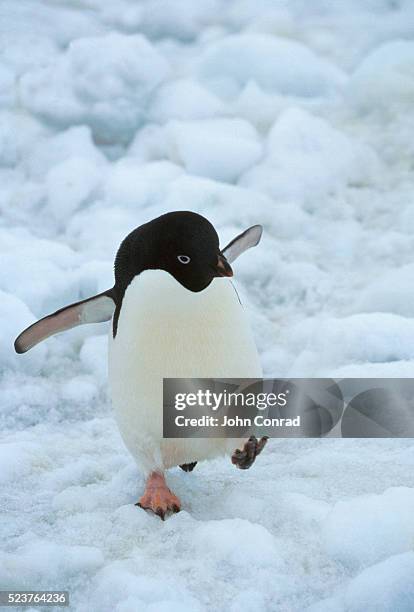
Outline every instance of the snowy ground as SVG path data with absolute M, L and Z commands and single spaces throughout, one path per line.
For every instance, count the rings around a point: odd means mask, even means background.
M 414 610 L 414 444 L 408 440 L 273 440 L 250 472 L 240 472 L 224 460 L 199 465 L 191 475 L 172 469 L 169 483 L 182 500 L 185 510 L 164 523 L 133 506 L 143 483 L 116 430 L 106 392 L 106 325 L 84 327 L 55 338 L 18 358 L 11 349 L 14 336 L 37 317 L 111 286 L 113 257 L 120 240 L 130 229 L 168 210 L 189 209 L 205 214 L 216 226 L 224 243 L 251 223 L 263 223 L 266 234 L 260 247 L 241 258 L 235 266 L 240 290 L 252 320 L 266 373 L 275 376 L 412 376 L 414 369 L 414 138 L 414 6 L 411 0 L 312 0 L 158 0 L 2 1 L 0 8 L 0 290 L 1 425 L 0 468 L 1 504 L 0 588 L 70 589 L 73 611 L 134 612 L 216 611 L 405 612 Z

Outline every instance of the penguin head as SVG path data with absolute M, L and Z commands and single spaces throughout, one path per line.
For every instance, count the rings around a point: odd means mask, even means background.
M 200 215 L 192 212 L 174 212 L 159 218 L 162 234 L 163 232 L 167 240 L 162 240 L 158 247 L 159 261 L 161 268 L 168 272 L 182 285 L 187 289 L 194 292 L 199 292 L 206 288 L 215 277 L 225 276 L 229 277 L 233 276 L 232 268 L 220 250 L 218 234 L 213 226 L 207 219 Z
M 201 215 L 192 212 L 180 211 L 165 214 L 139 227 L 128 235 L 121 245 L 115 261 L 115 279 L 122 289 L 131 281 L 133 277 L 148 269 L 157 269 L 164 270 L 170 274 L 183 286 L 190 291 L 197 292 L 201 291 L 209 285 L 215 277 L 225 276 L 229 277 L 233 276 L 233 271 L 225 256 L 220 250 L 217 232 L 211 223 Z

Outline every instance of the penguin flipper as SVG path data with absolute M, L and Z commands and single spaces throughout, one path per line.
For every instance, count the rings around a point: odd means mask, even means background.
M 249 248 L 256 246 L 260 241 L 263 231 L 263 227 L 260 225 L 254 225 L 243 232 L 232 240 L 222 251 L 222 253 L 230 264 Z
M 68 305 L 45 317 L 36 322 L 24 330 L 15 341 L 14 346 L 16 353 L 24 353 L 42 341 L 55 334 L 72 328 L 79 325 L 106 321 L 110 319 L 115 309 L 115 305 L 113 288 L 87 299 Z

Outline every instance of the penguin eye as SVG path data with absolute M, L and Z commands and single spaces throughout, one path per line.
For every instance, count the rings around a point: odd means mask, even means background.
M 188 264 L 191 260 L 189 256 L 185 255 L 178 255 L 177 258 L 180 263 L 184 264 Z

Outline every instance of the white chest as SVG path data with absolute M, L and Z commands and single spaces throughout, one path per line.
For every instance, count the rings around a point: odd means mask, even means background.
M 261 377 L 261 369 L 256 347 L 243 308 L 229 279 L 217 278 L 202 292 L 194 293 L 184 288 L 167 272 L 150 270 L 136 277 L 126 291 L 119 317 L 117 335 L 109 340 L 109 378 L 112 398 L 119 427 L 125 442 L 132 453 L 148 439 L 162 441 L 162 382 L 165 377 Z
M 222 278 L 216 279 L 202 292 L 194 293 L 184 288 L 166 272 L 150 269 L 134 279 L 126 291 L 119 318 L 116 338 L 110 342 L 110 370 L 120 372 L 130 373 L 134 380 L 143 376 L 154 380 L 158 377 L 200 377 L 251 376 L 256 374 L 258 363 L 256 349 L 244 310 L 230 281 Z

